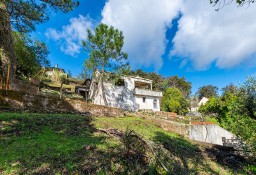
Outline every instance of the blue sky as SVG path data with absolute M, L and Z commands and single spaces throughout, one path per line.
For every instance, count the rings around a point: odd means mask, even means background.
M 124 32 L 125 40 L 124 50 L 128 53 L 130 62 L 133 69 L 141 68 L 145 71 L 150 72 L 155 71 L 164 76 L 178 75 L 180 77 L 185 77 L 188 81 L 192 82 L 192 92 L 195 93 L 200 86 L 211 84 L 221 88 L 230 83 L 233 83 L 238 85 L 245 81 L 247 76 L 255 74 L 256 70 L 256 62 L 255 58 L 256 48 L 254 48 L 256 41 L 255 36 L 256 24 L 255 20 L 256 14 L 256 9 L 253 5 L 247 9 L 243 8 L 237 8 L 234 4 L 226 7 L 217 12 L 209 3 L 201 0 L 196 0 L 192 2 L 179 0 L 141 0 L 139 5 L 136 0 L 110 0 L 106 2 L 105 0 L 82 0 L 78 8 L 68 14 L 56 13 L 51 13 L 49 22 L 38 25 L 36 31 L 32 33 L 32 36 L 45 42 L 49 48 L 50 52 L 49 58 L 53 67 L 56 63 L 67 71 L 71 70 L 73 77 L 81 72 L 84 61 L 88 56 L 81 47 L 81 39 L 86 39 L 86 30 L 94 28 L 101 22 L 111 25 Z

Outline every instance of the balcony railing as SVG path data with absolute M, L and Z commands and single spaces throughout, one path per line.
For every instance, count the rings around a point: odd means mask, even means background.
M 149 96 L 156 97 L 162 97 L 162 92 L 148 90 L 135 88 L 135 95 Z

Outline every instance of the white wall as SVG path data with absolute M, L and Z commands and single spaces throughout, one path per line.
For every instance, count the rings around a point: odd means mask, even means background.
M 214 124 L 209 124 L 211 125 L 190 125 L 190 133 L 189 135 L 190 139 L 205 142 L 219 145 L 223 145 L 222 138 L 222 137 L 226 137 L 226 139 L 230 139 L 233 137 L 235 138 L 236 136 L 230 132 L 224 129 L 219 126 Z
M 128 77 L 124 79 L 125 86 L 116 86 L 110 83 L 104 83 L 104 89 L 107 101 L 108 106 L 120 108 L 131 111 L 136 111 L 140 109 L 150 109 L 154 111 L 160 111 L 160 99 L 159 97 L 155 97 L 145 96 L 146 97 L 146 101 L 147 102 L 143 103 L 143 97 L 137 96 L 135 96 L 135 87 L 134 78 L 133 78 Z M 102 93 L 100 85 L 98 86 L 94 100 L 94 104 L 102 105 L 106 105 L 103 98 L 103 93 Z M 157 101 L 157 108 L 154 108 L 154 102 L 155 98 Z M 94 90 L 90 89 L 91 93 Z M 90 94 L 90 99 L 92 96 L 92 94 Z
M 138 109 L 138 105 L 135 100 L 134 96 L 133 91 L 129 90 L 128 88 L 124 87 L 115 86 L 109 83 L 105 83 L 105 92 L 107 99 L 108 105 L 112 107 L 116 107 L 131 111 L 135 111 Z
M 206 104 L 209 100 L 208 98 L 204 97 L 203 97 L 198 104 L 198 106 L 201 106 Z
M 145 102 L 143 102 L 143 96 L 137 96 L 136 97 L 135 96 L 136 100 L 137 105 L 138 103 L 139 109 L 144 110 L 142 109 L 150 110 L 148 109 L 155 111 L 160 111 L 160 99 L 156 97 L 151 97 L 145 96 L 146 100 L 145 98 Z M 157 100 L 157 108 L 154 108 L 154 100 Z

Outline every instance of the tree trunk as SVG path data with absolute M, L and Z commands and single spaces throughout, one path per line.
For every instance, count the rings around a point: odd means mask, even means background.
M 16 64 L 16 59 L 14 51 L 14 45 L 12 35 L 12 30 L 10 22 L 10 16 L 7 10 L 7 8 L 5 0 L 1 0 L 0 5 L 0 48 L 2 48 L 5 55 L 5 59 L 1 59 L 2 65 L 2 80 L 5 81 L 6 81 L 7 77 L 8 67 L 9 64 L 11 69 L 10 72 L 10 77 L 8 78 L 12 79 L 15 78 Z
M 104 83 L 103 79 L 103 75 L 102 74 L 100 80 L 101 86 L 102 90 L 101 88 L 102 92 L 102 94 L 105 106 L 108 106 L 108 104 L 105 91 Z
M 60 92 L 60 99 L 62 99 L 62 95 L 63 83 L 61 81 Z

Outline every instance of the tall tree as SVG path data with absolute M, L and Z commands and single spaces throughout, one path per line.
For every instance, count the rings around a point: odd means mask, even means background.
M 106 75 L 106 71 L 113 72 L 118 72 L 119 69 L 128 65 L 126 61 L 128 56 L 127 53 L 123 52 L 122 50 L 124 43 L 124 37 L 122 32 L 118 30 L 113 28 L 112 26 L 110 27 L 105 24 L 101 24 L 97 26 L 94 33 L 90 30 L 88 30 L 88 38 L 86 41 L 82 41 L 83 46 L 85 50 L 90 53 L 88 58 L 85 62 L 85 69 L 92 71 L 99 70 L 100 74 L 97 78 L 98 84 L 98 89 L 102 90 L 102 93 L 105 105 L 108 105 L 105 95 L 104 90 L 103 82 Z
M 182 97 L 182 93 L 179 89 L 174 87 L 169 87 L 171 88 L 168 88 L 164 91 L 163 96 L 161 103 L 161 109 L 164 111 L 170 112 L 174 112 L 180 114 L 185 114 L 187 111 L 188 113 L 189 103 L 186 99 Z
M 228 93 L 232 93 L 233 94 L 237 92 L 238 91 L 238 87 L 231 83 L 230 84 L 226 86 L 221 89 L 222 93 L 222 97 L 223 96 Z
M 50 63 L 47 57 L 49 53 L 47 46 L 44 43 L 37 40 L 33 40 L 29 38 L 26 34 L 21 34 L 17 32 L 13 32 L 15 54 L 17 58 L 17 66 L 16 75 L 23 78 L 28 78 L 36 74 L 40 70 L 42 66 L 49 66 Z
M 167 87 L 174 87 L 179 89 L 182 93 L 183 97 L 188 97 L 190 95 L 192 86 L 191 87 L 191 82 L 187 82 L 184 77 L 180 78 L 177 76 L 170 76 L 172 77 L 167 77 L 166 82 Z
M 201 98 L 205 97 L 209 98 L 213 97 L 217 97 L 218 87 L 211 85 L 206 85 L 208 86 L 203 86 L 199 88 L 198 92 L 197 92 L 199 99 L 203 99 Z
M 20 32 L 27 32 L 31 31 L 35 29 L 35 25 L 44 22 L 48 20 L 48 13 L 47 13 L 50 9 L 56 11 L 61 11 L 66 13 L 74 9 L 78 4 L 78 2 L 73 0 L 36 0 L 38 1 L 32 0 L 1 0 L 0 3 L 0 46 L 4 51 L 7 59 L 2 60 L 3 73 L 5 77 L 7 69 L 7 64 L 11 65 L 11 77 L 14 77 L 16 68 L 16 57 L 14 53 L 14 45 L 12 35 L 12 27 Z

